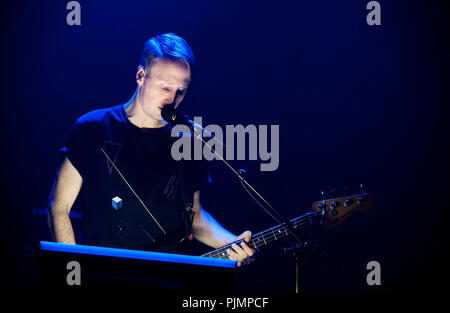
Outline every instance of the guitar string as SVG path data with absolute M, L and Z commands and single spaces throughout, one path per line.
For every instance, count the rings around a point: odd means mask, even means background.
M 314 212 L 309 212 L 297 218 L 291 220 L 291 223 L 299 223 L 300 220 L 302 224 L 294 225 L 296 227 L 301 227 L 308 223 L 305 220 L 308 218 L 310 224 L 316 223 L 322 220 L 322 212 L 318 211 Z M 284 223 L 273 227 L 265 231 L 258 233 L 252 237 L 259 237 L 257 236 L 263 237 L 263 241 L 266 243 L 277 239 L 277 238 L 273 231 L 283 227 L 285 233 L 287 227 Z M 226 255 L 226 259 L 229 256 L 224 252 L 231 247 L 232 244 L 238 244 L 244 242 L 244 238 L 239 240 L 202 255 L 200 256 L 211 257 L 216 257 L 222 258 L 221 255 Z M 264 233 L 268 233 L 271 232 L 272 236 L 265 237 Z M 314 218 L 313 222 L 311 222 L 311 218 Z M 254 240 L 252 240 L 254 246 L 255 245 Z
M 323 215 L 321 211 L 316 211 L 314 212 L 309 212 L 297 218 L 291 220 L 290 222 L 299 225 L 293 225 L 296 227 L 301 227 L 309 223 L 305 220 L 308 219 L 310 224 L 317 223 L 322 221 Z M 271 242 L 278 239 L 274 231 L 280 228 L 284 228 L 283 236 L 285 236 L 284 233 L 287 227 L 285 223 L 283 223 L 261 232 L 252 237 L 263 237 L 264 243 Z M 239 244 L 245 241 L 244 238 L 236 241 L 229 244 L 225 245 L 210 252 L 206 253 L 200 256 L 207 257 L 216 257 L 223 258 L 220 256 L 225 255 L 227 259 L 229 255 L 224 252 L 229 249 L 234 244 Z M 271 233 L 271 236 L 265 237 L 264 233 Z M 254 239 L 250 241 L 256 246 Z M 257 242 L 260 243 L 261 239 Z M 313 221 L 310 221 L 312 217 Z
M 273 241 L 278 239 L 274 231 L 279 230 L 283 227 L 283 233 L 287 232 L 287 226 L 284 224 L 278 225 L 254 235 L 254 237 L 264 237 L 262 239 L 265 243 Z M 311 217 L 314 219 L 320 217 L 320 212 L 310 212 L 295 219 L 291 220 L 295 227 L 301 227 L 308 223 L 312 224 L 311 221 Z M 219 257 L 225 254 L 223 253 L 233 245 L 231 244 L 238 244 L 244 242 L 244 238 L 234 242 L 226 245 L 215 250 L 204 254 L 201 256 L 205 256 L 214 257 L 215 254 Z M 267 237 L 265 237 L 264 233 L 267 233 Z M 256 245 L 253 239 L 253 245 Z M 261 241 L 261 239 L 258 240 Z M 313 221 L 316 222 L 318 221 Z
M 241 239 L 237 241 L 230 244 L 228 244 L 215 250 L 207 253 L 201 256 L 210 257 L 216 257 L 223 258 L 220 256 L 226 255 L 226 258 L 228 258 L 228 254 L 224 253 L 231 247 L 232 244 L 238 244 L 244 241 L 244 239 Z M 266 244 L 273 241 L 278 239 L 276 235 L 273 233 L 273 229 L 282 228 L 280 227 L 286 228 L 286 226 L 278 225 L 280 226 L 275 227 L 255 235 L 255 237 L 261 236 L 264 237 L 263 240 Z M 272 230 L 272 235 L 265 237 L 262 234 L 265 232 L 270 232 L 268 231 Z M 304 221 L 300 224 L 295 226 L 297 227 L 301 227 L 308 223 L 307 221 Z M 282 232 L 284 237 L 285 236 L 284 234 L 286 230 Z M 256 245 L 253 240 L 252 240 L 254 245 Z M 318 217 L 319 216 L 315 216 L 314 218 Z M 261 239 L 258 241 L 261 242 Z

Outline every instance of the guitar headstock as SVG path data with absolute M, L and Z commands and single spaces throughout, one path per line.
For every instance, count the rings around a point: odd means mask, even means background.
M 363 192 L 363 193 L 345 196 L 314 202 L 312 206 L 312 212 L 322 212 L 322 224 L 328 228 L 334 228 L 340 224 L 356 211 L 369 212 L 375 207 L 375 199 L 369 194 Z

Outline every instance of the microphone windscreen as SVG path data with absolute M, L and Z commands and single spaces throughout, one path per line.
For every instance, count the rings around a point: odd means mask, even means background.
M 174 106 L 173 102 L 172 104 L 168 104 L 163 106 L 161 113 L 162 118 L 167 122 L 171 124 L 175 122 L 176 118 L 176 111 L 174 107 Z

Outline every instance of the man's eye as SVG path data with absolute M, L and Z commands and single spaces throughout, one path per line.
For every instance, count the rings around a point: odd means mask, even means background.
M 170 88 L 168 87 L 163 87 L 163 89 L 162 87 L 163 91 L 168 92 L 170 92 Z

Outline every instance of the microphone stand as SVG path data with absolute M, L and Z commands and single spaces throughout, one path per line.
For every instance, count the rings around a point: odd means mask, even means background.
M 195 139 L 199 140 L 209 148 L 238 178 L 244 186 L 246 186 L 260 199 L 270 208 L 271 212 L 261 205 L 260 206 L 265 212 L 279 224 L 281 225 L 286 224 L 287 229 L 294 239 L 296 243 L 296 246 L 284 249 L 285 252 L 291 252 L 295 258 L 296 262 L 296 294 L 300 293 L 299 289 L 299 284 L 301 260 L 304 254 L 304 249 L 309 246 L 310 246 L 309 241 L 303 233 L 299 230 L 294 230 L 289 219 L 287 219 L 266 200 L 246 179 L 246 170 L 241 170 L 237 171 L 218 153 L 203 139 L 203 132 L 207 133 L 212 137 L 214 136 L 203 129 L 204 128 L 194 122 L 191 118 L 181 113 L 179 118 L 178 113 L 173 109 L 169 112 L 164 112 L 164 107 L 162 114 L 164 119 L 173 125 L 180 124 L 188 126 Z M 178 118 L 180 122 L 177 121 Z

